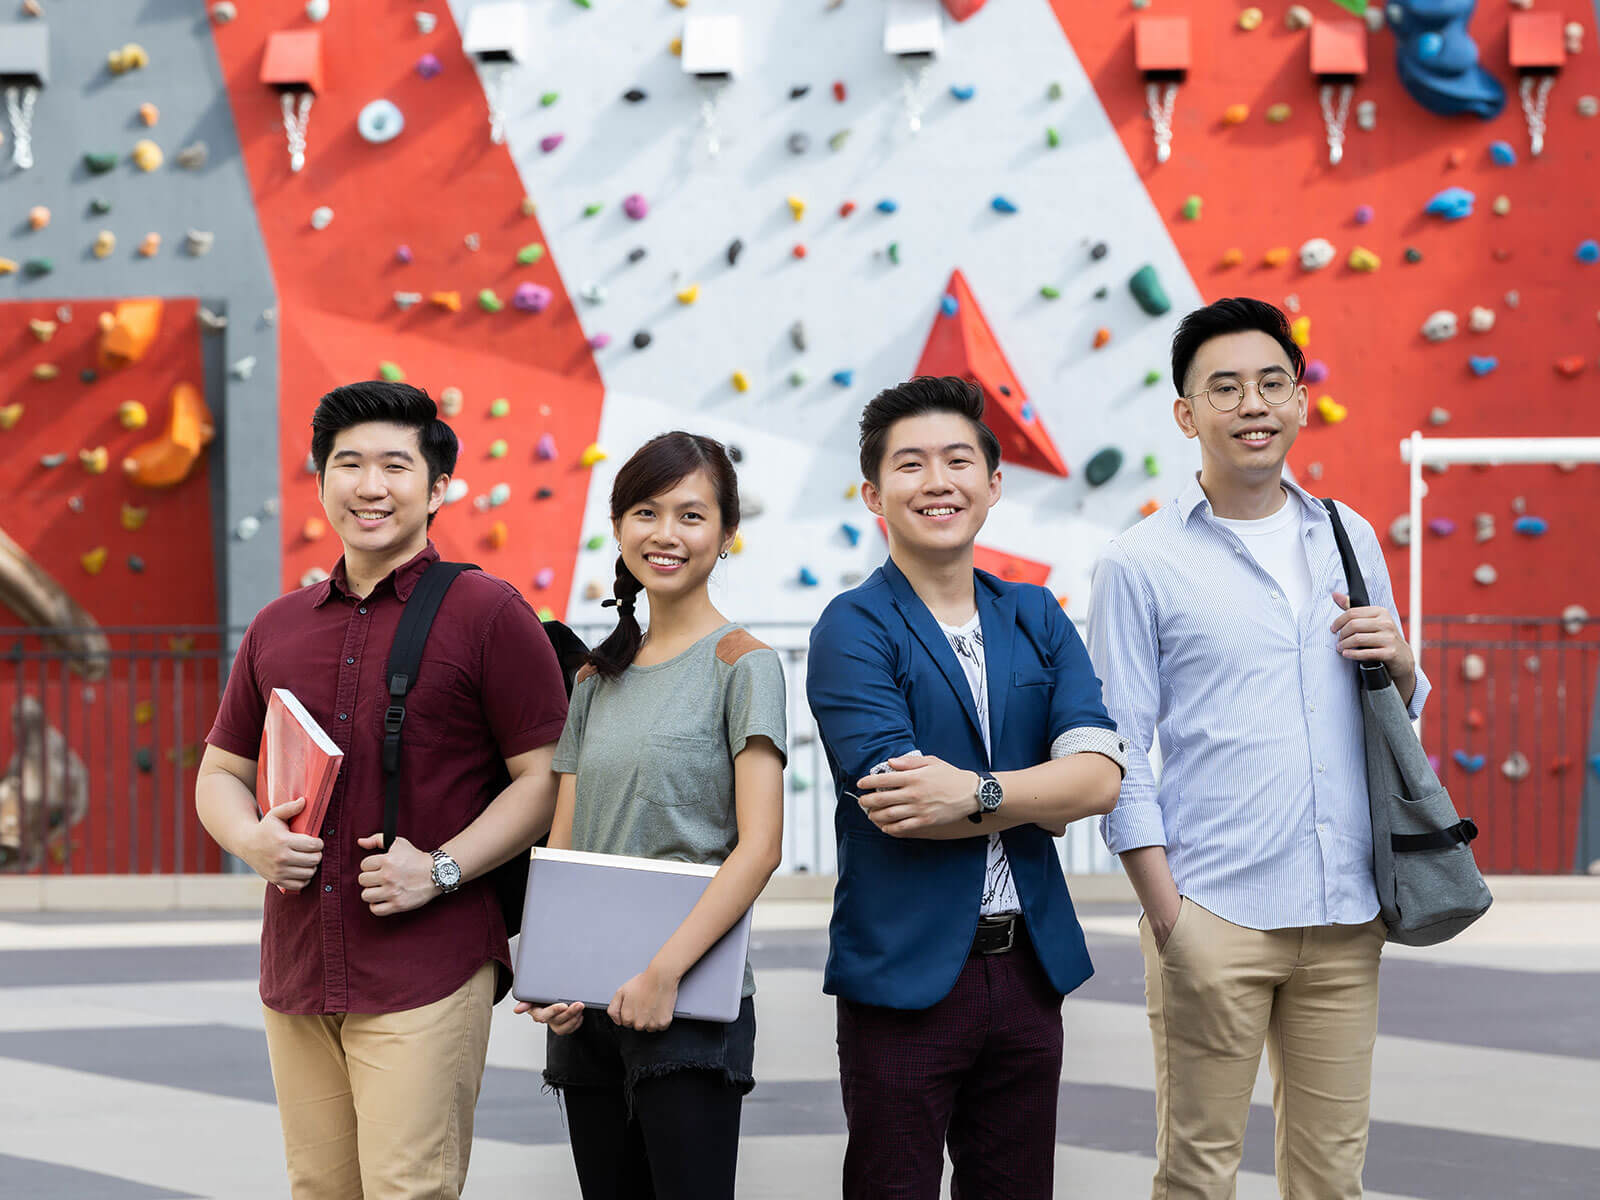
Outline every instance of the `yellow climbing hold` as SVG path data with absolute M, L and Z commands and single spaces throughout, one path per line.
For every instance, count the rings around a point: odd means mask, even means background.
M 1358 246 L 1353 248 L 1349 256 L 1348 265 L 1354 271 L 1370 273 L 1378 270 L 1381 265 L 1381 260 L 1374 252 L 1364 247 Z
M 84 570 L 92 576 L 97 575 L 104 569 L 108 556 L 108 551 L 106 547 L 102 546 L 93 549 L 80 557 L 80 562 Z
M 22 403 L 13 403 L 6 406 L 0 407 L 0 431 L 9 431 L 17 425 L 25 411 Z
M 682 41 L 681 37 L 674 37 L 669 43 L 669 52 L 675 56 L 681 56 L 682 52 Z
M 45 381 L 55 380 L 60 374 L 59 367 L 51 363 L 40 363 L 33 368 L 31 373 L 34 380 Z
M 699 296 L 699 284 L 692 284 L 674 293 L 679 303 L 686 306 L 694 304 Z
M 734 540 L 729 547 L 729 554 L 740 554 L 744 548 L 744 542 L 742 533 L 736 533 Z
M 1291 106 L 1286 103 L 1279 102 L 1268 107 L 1265 114 L 1266 120 L 1270 123 L 1282 123 L 1288 120 L 1292 114 Z
M 1223 254 L 1219 265 L 1224 268 L 1231 268 L 1241 265 L 1244 261 L 1244 252 L 1237 247 L 1226 250 Z
M 586 468 L 592 467 L 608 457 L 607 452 L 597 443 L 593 443 L 585 448 L 580 458 L 580 465 Z
M 1250 110 L 1247 104 L 1238 103 L 1228 106 L 1224 111 L 1222 119 L 1225 125 L 1238 125 L 1243 123 L 1248 119 Z
M 108 230 L 102 230 L 97 235 L 92 247 L 92 251 L 95 257 L 102 259 L 109 257 L 115 251 L 116 241 L 115 234 Z
M 1304 348 L 1309 344 L 1311 323 L 1309 316 L 1299 316 L 1292 321 L 1290 327 L 1292 339 L 1298 347 Z
M 1241 30 L 1252 31 L 1260 27 L 1264 19 L 1264 14 L 1260 8 L 1252 6 L 1241 11 L 1238 18 L 1238 25 Z
M 853 499 L 857 498 L 858 492 L 858 485 L 852 484 L 845 489 L 845 499 Z
M 36 318 L 29 321 L 29 329 L 39 342 L 47 342 L 51 340 L 58 328 L 58 322 Z
M 748 391 L 750 386 L 750 382 L 746 373 L 741 370 L 735 370 L 732 375 L 731 380 L 733 388 L 737 391 L 742 393 Z
M 146 725 L 152 723 L 154 716 L 154 704 L 148 700 L 139 700 L 134 707 L 134 718 L 137 725 Z
M 150 509 L 125 503 L 121 507 L 120 519 L 122 528 L 127 531 L 136 531 L 143 527 L 149 515 Z
M 148 411 L 141 402 L 129 400 L 122 403 L 118 409 L 118 419 L 124 429 L 135 430 L 144 428 L 148 423 Z
M 80 450 L 78 455 L 80 463 L 86 472 L 93 475 L 99 475 L 105 473 L 109 465 L 109 452 L 105 446 Z
M 1337 403 L 1331 396 L 1324 395 L 1317 400 L 1317 412 L 1327 424 L 1336 424 L 1345 420 L 1348 415 L 1347 407 Z
M 0 276 L 3 276 L 15 273 L 19 268 L 19 264 L 14 260 L 6 258 L 0 258 Z
M 1291 253 L 1290 249 L 1285 246 L 1277 246 L 1267 250 L 1263 257 L 1263 264 L 1270 267 L 1280 266 L 1288 261 Z
M 787 204 L 791 211 L 793 218 L 796 222 L 800 221 L 803 217 L 806 207 L 805 201 L 801 198 L 795 195 L 791 195 L 787 197 Z
M 138 43 L 128 43 L 122 47 L 109 52 L 107 61 L 109 70 L 114 74 L 120 74 L 147 66 L 149 61 L 147 52 Z
M 145 139 L 137 143 L 132 152 L 132 158 L 135 164 L 142 170 L 146 172 L 153 172 L 161 166 L 164 160 L 164 155 L 159 146 L 153 140 Z

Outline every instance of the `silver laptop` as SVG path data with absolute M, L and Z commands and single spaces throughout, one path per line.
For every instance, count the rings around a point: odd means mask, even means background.
M 695 905 L 718 868 L 713 866 L 535 847 L 530 866 L 520 940 L 516 956 L 513 996 L 530 1003 L 581 1002 L 588 1008 L 604 1011 L 620 986 L 645 968 Z M 681 979 L 674 1017 L 729 1023 L 738 1018 L 752 917 L 748 911 Z

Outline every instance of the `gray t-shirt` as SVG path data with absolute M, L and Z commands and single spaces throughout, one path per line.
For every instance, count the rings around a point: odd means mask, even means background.
M 606 680 L 585 670 L 573 690 L 566 725 L 554 755 L 554 771 L 577 776 L 571 849 L 704 864 L 722 864 L 737 842 L 733 761 L 752 736 L 767 736 L 786 760 L 786 706 L 784 676 L 779 655 L 738 626 L 729 623 L 670 660 L 649 666 L 629 666 L 618 679 Z M 754 994 L 753 975 L 747 962 L 744 995 Z

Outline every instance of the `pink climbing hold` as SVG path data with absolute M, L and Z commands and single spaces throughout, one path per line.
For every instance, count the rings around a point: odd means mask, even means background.
M 564 134 L 558 133 L 544 136 L 539 143 L 541 151 L 545 153 L 550 153 L 559 147 L 564 142 Z
M 589 347 L 594 350 L 598 350 L 603 349 L 610 344 L 612 339 L 610 333 L 598 332 L 589 337 L 588 342 Z
M 535 575 L 534 580 L 535 587 L 541 590 L 549 588 L 553 584 L 555 577 L 555 573 L 553 569 L 549 567 L 541 568 Z
M 550 461 L 555 459 L 558 453 L 555 440 L 551 433 L 544 433 L 538 439 L 535 449 L 535 457 L 542 461 Z
M 421 56 L 416 65 L 417 72 L 422 79 L 432 79 L 441 73 L 443 69 L 440 59 L 434 54 L 430 52 Z
M 512 305 L 520 311 L 540 313 L 552 302 L 553 294 L 550 288 L 529 281 L 518 285 L 512 296 Z
M 622 205 L 623 210 L 628 217 L 635 220 L 643 220 L 649 213 L 649 204 L 645 197 L 638 193 L 633 193 L 624 198 Z

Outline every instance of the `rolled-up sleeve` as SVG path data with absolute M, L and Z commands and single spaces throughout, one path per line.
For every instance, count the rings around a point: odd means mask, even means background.
M 1127 762 L 1125 738 L 1119 733 L 1103 702 L 1101 684 L 1078 632 L 1053 595 L 1040 587 L 1049 639 L 1049 665 L 1052 675 L 1050 718 L 1050 759 L 1056 759 L 1078 753 L 1098 753 L 1111 759 L 1125 775 Z
M 1158 643 L 1153 607 L 1133 566 L 1113 542 L 1101 555 L 1093 571 L 1088 630 L 1088 654 L 1101 681 L 1104 706 L 1126 744 L 1127 763 L 1117 807 L 1101 820 L 1101 832 L 1108 847 L 1115 855 L 1145 846 L 1166 846 L 1164 823 L 1149 755 L 1159 708 Z

